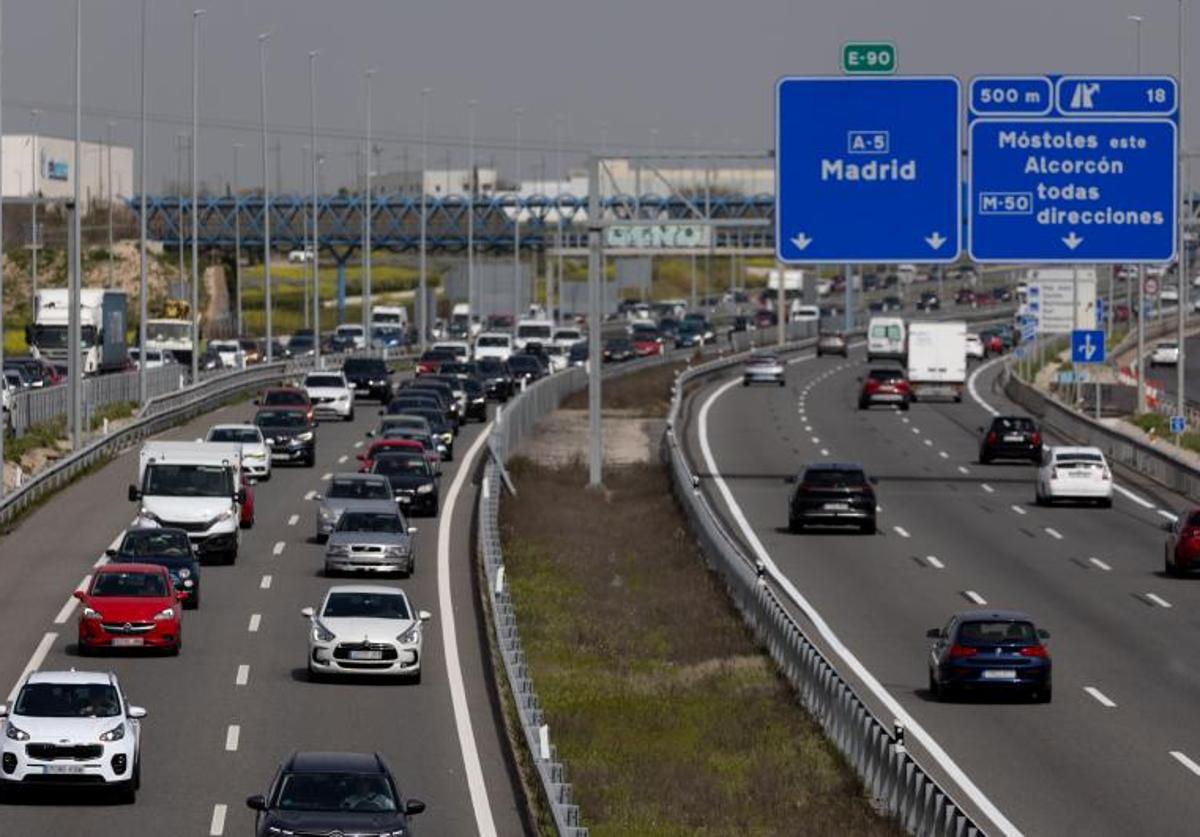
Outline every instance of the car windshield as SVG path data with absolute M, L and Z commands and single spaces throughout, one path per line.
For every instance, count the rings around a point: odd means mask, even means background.
M 14 714 L 27 717 L 72 718 L 117 717 L 120 713 L 120 700 L 117 690 L 112 685 L 99 683 L 28 683 L 21 689 L 13 709 Z
M 900 339 L 901 333 L 899 325 L 876 325 L 871 328 L 870 336 L 879 338 L 892 339 Z
M 524 339 L 536 339 L 549 340 L 552 336 L 552 328 L 548 325 L 520 324 L 517 328 L 517 337 Z
M 807 485 L 821 487 L 836 487 L 841 488 L 862 486 L 867 482 L 864 472 L 857 470 L 850 470 L 823 468 L 808 469 L 804 475 L 802 482 Z
M 509 362 L 511 368 L 518 370 L 533 370 L 540 369 L 541 366 L 537 359 L 528 355 L 515 355 Z
M 215 428 L 210 431 L 207 441 L 211 442 L 257 444 L 262 442 L 260 431 L 255 428 Z
M 136 556 L 188 556 L 192 553 L 187 532 L 165 529 L 144 529 L 127 532 L 118 551 L 121 555 Z
M 482 373 L 490 375 L 503 374 L 506 370 L 504 362 L 495 358 L 482 358 L 476 362 L 477 369 Z
M 480 336 L 475 343 L 479 347 L 502 347 L 507 348 L 510 344 L 509 338 L 505 336 Z
M 752 365 L 774 365 L 778 363 L 778 359 L 775 355 L 765 354 L 757 354 L 750 357 L 748 363 Z
M 147 468 L 144 482 L 143 493 L 152 496 L 196 497 L 229 497 L 234 493 L 232 468 L 215 465 L 178 465 L 159 463 L 151 463 Z
M 273 807 L 280 810 L 325 812 L 344 811 L 375 812 L 393 812 L 397 810 L 396 800 L 390 784 L 383 775 L 374 774 L 322 772 L 287 773 L 282 779 Z
M 336 592 L 329 595 L 321 615 L 326 618 L 374 618 L 404 620 L 412 618 L 404 595 L 360 592 Z
M 260 426 L 291 427 L 302 427 L 307 425 L 307 417 L 303 412 L 294 410 L 281 410 L 279 411 L 260 411 L 255 417 L 255 423 Z
M 416 454 L 390 454 L 379 458 L 374 463 L 372 472 L 386 476 L 395 475 L 429 475 L 428 463 L 423 456 Z
M 406 531 L 404 522 L 398 514 L 382 512 L 369 512 L 347 511 L 340 518 L 336 529 L 341 532 L 366 532 L 389 533 L 402 533 Z
M 304 384 L 306 387 L 327 388 L 345 388 L 345 383 L 340 376 L 328 375 L 310 375 L 305 379 Z
M 288 339 L 288 346 L 293 349 L 311 347 L 314 341 L 313 337 L 310 335 L 294 335 Z
M 993 420 L 992 430 L 996 432 L 1021 432 L 1023 433 L 1032 432 L 1036 429 L 1033 422 L 1030 418 L 1016 417 L 1001 417 Z
M 878 381 L 891 381 L 898 380 L 903 378 L 903 371 L 896 369 L 874 369 L 869 372 L 870 379 Z
M 1015 642 L 1028 643 L 1037 641 L 1036 631 L 1032 623 L 1026 621 L 1006 620 L 989 620 L 985 621 L 966 621 L 960 626 L 958 640 L 962 645 L 984 645 Z
M 306 394 L 298 391 L 284 390 L 267 392 L 262 400 L 263 405 L 293 405 L 306 406 L 308 403 L 308 398 Z
M 167 593 L 167 586 L 162 576 L 156 573 L 140 572 L 111 571 L 98 573 L 95 577 L 90 594 L 99 597 L 165 597 Z
M 334 477 L 327 496 L 336 499 L 392 500 L 392 493 L 389 484 L 385 481 L 374 479 L 351 479 Z
M 354 375 L 363 376 L 387 376 L 387 371 L 386 366 L 383 361 L 378 360 L 360 359 L 347 360 L 343 367 L 343 372 L 348 376 Z

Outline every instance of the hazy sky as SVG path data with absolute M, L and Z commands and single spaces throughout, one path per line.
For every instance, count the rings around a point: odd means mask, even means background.
M 555 173 L 556 118 L 563 119 L 568 164 L 599 143 L 606 123 L 609 150 L 700 147 L 759 152 L 771 145 L 774 79 L 784 74 L 837 74 L 841 42 L 884 38 L 897 44 L 900 73 L 996 74 L 1134 72 L 1136 28 L 1127 15 L 1143 15 L 1143 72 L 1177 72 L 1177 0 L 593 0 L 331 0 L 151 0 L 149 108 L 153 117 L 148 158 L 152 191 L 175 172 L 175 134 L 190 127 L 191 9 L 203 4 L 200 177 L 216 185 L 232 177 L 232 142 L 245 142 L 239 165 L 244 184 L 261 178 L 257 33 L 270 30 L 268 119 L 281 139 L 285 185 L 299 187 L 309 121 L 307 52 L 321 47 L 317 84 L 318 144 L 327 156 L 324 180 L 329 189 L 354 177 L 356 139 L 364 129 L 364 69 L 376 65 L 375 120 L 383 170 L 399 169 L 405 147 L 417 166 L 421 88 L 433 87 L 430 165 L 443 165 L 448 150 L 457 165 L 464 163 L 468 100 L 475 98 L 479 163 L 511 172 L 515 106 L 524 108 L 525 177 Z M 67 137 L 73 130 L 74 1 L 70 0 L 3 0 L 3 126 L 6 134 L 28 131 L 32 107 L 43 109 L 42 130 Z M 100 139 L 110 118 L 118 141 L 137 142 L 139 0 L 84 0 L 84 134 Z M 1184 83 L 1187 135 L 1198 137 L 1200 94 Z M 1200 49 L 1194 49 L 1189 76 L 1200 79 Z M 1200 33 L 1200 2 L 1185 28 Z

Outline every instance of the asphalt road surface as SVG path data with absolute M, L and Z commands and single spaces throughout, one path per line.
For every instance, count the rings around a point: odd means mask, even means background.
M 748 543 L 755 538 L 886 691 L 933 737 L 1014 828 L 1029 834 L 1191 834 L 1200 820 L 1200 667 L 1190 641 L 1200 637 L 1200 582 L 1165 578 L 1163 523 L 1186 503 L 1118 469 L 1114 508 L 1034 506 L 1033 465 L 977 465 L 979 431 L 993 410 L 1021 413 L 994 388 L 997 366 L 989 363 L 974 379 L 976 394 L 957 404 L 915 404 L 907 414 L 889 409 L 856 410 L 857 378 L 865 369 L 860 348 L 848 360 L 803 356 L 788 368 L 788 387 L 744 388 L 731 376 L 702 387 L 688 403 L 687 444 L 693 468 L 730 529 Z M 1051 632 L 1055 695 L 1051 705 L 988 699 L 948 704 L 935 703 L 926 691 L 928 628 L 941 626 L 953 612 L 981 606 L 1023 609 Z M 790 488 L 782 479 L 817 460 L 860 461 L 878 480 L 879 532 L 876 536 L 836 533 L 787 534 L 786 511 Z M 881 704 L 857 680 L 860 694 L 888 721 Z M 733 508 L 717 488 L 722 479 L 733 499 Z M 976 813 L 981 806 L 955 792 Z M 950 788 L 944 769 L 932 770 Z

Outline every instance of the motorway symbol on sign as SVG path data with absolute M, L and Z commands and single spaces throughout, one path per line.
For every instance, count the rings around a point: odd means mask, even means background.
M 1170 417 L 1170 433 L 1177 435 L 1182 434 L 1186 429 L 1186 420 L 1184 416 L 1175 415 Z
M 1055 84 L 1058 111 L 1065 116 L 1105 117 L 1110 116 L 1171 116 L 1177 111 L 1177 87 L 1175 79 L 1165 76 L 1108 76 L 1090 77 L 1062 76 Z
M 1095 324 L 1097 328 L 1101 328 L 1105 324 L 1106 316 L 1106 301 L 1102 298 L 1097 298 L 1095 306 Z
M 1104 332 L 1100 330 L 1077 329 L 1072 331 L 1071 342 L 1071 361 L 1076 364 L 1089 363 L 1105 363 L 1105 345 Z
M 889 74 L 896 72 L 896 50 L 893 44 L 885 42 L 863 43 L 850 42 L 843 45 L 842 52 L 842 72 L 849 74 Z
M 1176 186 L 1177 130 L 1171 119 L 975 119 L 970 128 L 969 250 L 975 261 L 1055 263 L 1165 262 L 1173 259 L 1176 251 Z M 1083 110 L 1086 96 L 1079 92 L 1079 109 Z M 1076 92 L 1092 89 L 1076 85 Z
M 780 79 L 776 93 L 776 169 L 777 173 L 776 258 L 784 263 L 950 263 L 956 260 L 961 247 L 960 85 L 953 77 L 892 77 L 870 78 L 811 77 Z

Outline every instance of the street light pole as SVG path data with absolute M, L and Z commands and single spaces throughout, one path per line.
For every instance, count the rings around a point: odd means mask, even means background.
M 36 299 L 38 287 L 38 253 L 39 249 L 38 220 L 39 183 L 41 174 L 38 162 L 38 117 L 42 111 L 34 108 L 31 112 L 32 125 L 31 160 L 32 181 L 33 187 L 31 191 L 32 202 L 31 207 L 31 233 L 32 239 L 31 262 L 31 301 Z
M 80 173 L 82 134 L 82 109 L 81 104 L 82 82 L 82 0 L 76 0 L 75 63 L 75 127 L 74 145 L 73 200 L 69 211 L 70 221 L 69 239 L 71 244 L 68 310 L 68 374 L 70 389 L 70 405 L 69 414 L 72 450 L 77 451 L 82 447 L 82 377 L 80 320 L 81 282 L 81 229 L 80 220 L 81 180 Z
M 1177 206 L 1179 251 L 1178 268 L 1177 339 L 1179 350 L 1179 357 L 1176 369 L 1177 415 L 1186 416 L 1185 373 L 1186 359 L 1185 337 L 1187 289 L 1187 260 L 1186 219 L 1182 206 Z M 1179 158 L 1177 162 L 1179 183 L 1177 190 L 1178 200 L 1182 200 L 1186 188 L 1191 186 L 1182 179 L 1185 163 L 1184 152 L 1186 148 L 1184 106 L 1185 42 L 1184 33 L 1186 0 L 1178 0 L 1178 65 L 1179 69 L 1178 90 Z
M 520 309 L 519 303 L 520 295 L 520 234 L 521 212 L 521 117 L 525 110 L 519 107 L 514 109 L 515 127 L 515 183 L 514 220 L 513 301 L 513 330 L 515 336 L 516 324 Z
M 148 384 L 146 374 L 146 348 L 148 305 L 147 256 L 147 202 L 146 167 L 147 145 L 147 74 L 146 51 L 148 0 L 142 0 L 140 12 L 140 78 L 139 175 L 138 179 L 140 208 L 139 219 L 139 358 L 138 367 L 139 403 L 144 406 L 148 399 Z M 36 246 L 33 254 L 36 263 Z
M 106 124 L 106 140 L 107 162 L 106 170 L 107 186 L 107 192 L 106 196 L 107 204 L 108 286 L 111 289 L 114 285 L 114 260 L 113 249 L 114 245 L 113 228 L 113 194 L 112 171 L 112 129 L 116 125 L 115 121 L 109 120 Z
M 258 35 L 260 57 L 261 97 L 261 136 L 263 215 L 263 273 L 264 291 L 266 360 L 269 364 L 273 360 L 271 273 L 270 194 L 269 183 L 269 151 L 267 141 L 267 95 L 266 72 L 266 49 L 270 36 L 268 32 Z
M 377 71 L 374 67 L 365 71 L 366 87 L 366 147 L 365 192 L 363 219 L 363 270 L 361 294 L 362 298 L 362 315 L 365 340 L 365 346 L 369 349 L 372 345 L 371 319 L 370 314 L 372 286 L 371 272 L 372 268 L 372 80 Z
M 560 185 L 559 196 L 556 201 L 557 233 L 557 253 L 554 283 L 548 282 L 547 295 L 547 301 L 549 309 L 549 318 L 556 323 L 560 321 L 556 314 L 552 290 L 553 284 L 557 284 L 560 309 L 564 282 L 563 232 L 562 203 L 562 188 L 561 184 L 567 180 L 567 176 L 564 165 L 563 148 L 565 124 L 565 118 L 561 115 L 556 118 L 556 146 L 558 177 Z M 605 277 L 601 276 L 601 299 L 603 299 L 605 285 L 604 281 Z
M 199 284 L 198 239 L 199 230 L 198 217 L 198 149 L 199 67 L 199 30 L 200 20 L 206 12 L 202 9 L 193 10 L 192 52 L 193 56 L 192 77 L 192 131 L 191 154 L 191 284 L 191 342 L 192 346 L 191 361 L 191 373 L 193 383 L 199 381 L 199 365 L 200 343 L 198 324 L 199 318 Z
M 420 351 L 424 354 L 428 329 L 427 268 L 427 240 L 426 189 L 425 182 L 427 167 L 429 104 L 432 88 L 427 87 L 421 90 L 422 104 L 421 149 L 420 208 L 419 296 L 417 310 L 413 313 L 417 316 L 419 331 L 418 339 Z
M 240 218 L 241 207 L 240 202 L 240 188 L 238 159 L 240 150 L 244 144 L 234 141 L 233 145 L 233 184 L 235 255 L 234 263 L 235 281 L 235 336 L 241 337 L 243 332 L 242 323 L 243 311 L 242 298 L 241 249 Z
M 310 159 L 312 183 L 312 202 L 313 288 L 312 301 L 313 309 L 314 367 L 320 367 L 320 335 L 321 331 L 320 314 L 319 236 L 318 223 L 318 191 L 317 162 L 318 152 L 316 144 L 316 59 L 321 53 L 320 49 L 309 51 L 310 121 Z
M 474 218 L 475 208 L 474 203 L 476 187 L 475 179 L 474 110 L 479 100 L 471 99 L 468 103 L 468 195 L 467 203 L 468 213 L 468 241 L 467 245 L 468 291 L 468 336 L 474 318 L 477 314 L 477 290 L 475 286 L 474 265 Z
M 1139 264 L 1136 271 L 1137 289 L 1137 332 L 1136 373 L 1137 381 L 1136 404 L 1135 413 L 1141 413 L 1145 406 L 1144 357 L 1145 353 L 1145 328 L 1144 317 L 1145 313 L 1144 290 L 1145 277 L 1143 265 Z M 1139 15 L 1130 15 L 1126 18 L 1135 24 L 1136 43 L 1135 49 L 1136 74 L 1141 75 L 1141 33 L 1143 17 Z M 1133 312 L 1131 289 L 1127 278 L 1126 283 L 1126 292 L 1127 306 L 1132 316 Z

